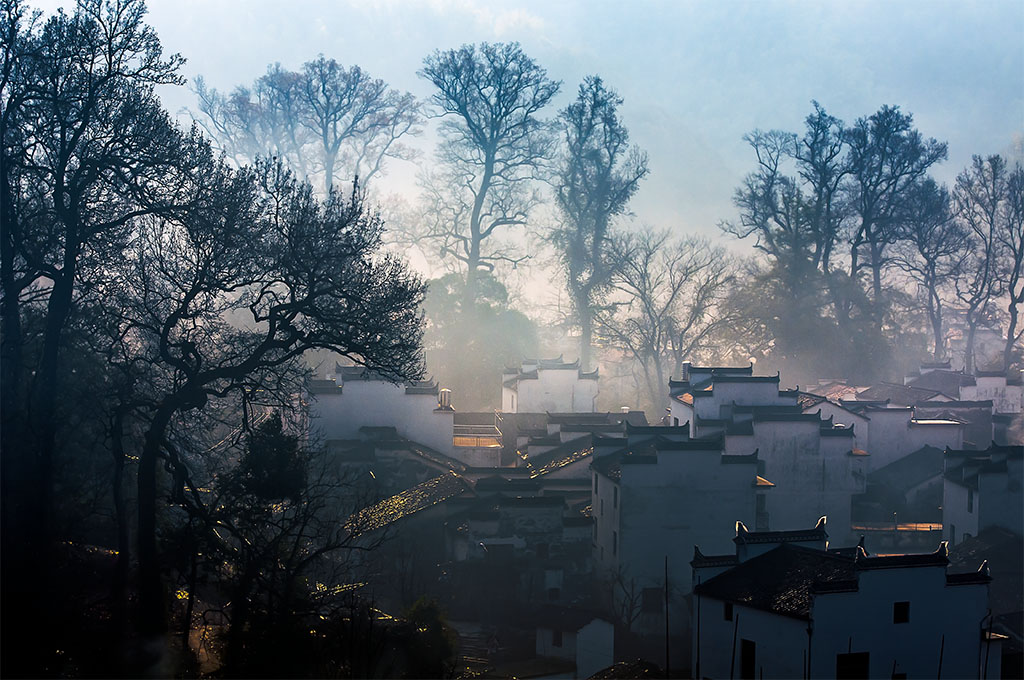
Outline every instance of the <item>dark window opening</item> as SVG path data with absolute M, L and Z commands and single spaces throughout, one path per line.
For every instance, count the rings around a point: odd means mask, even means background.
M 562 647 L 563 643 L 563 634 L 561 630 L 553 630 L 552 633 L 552 647 Z
M 867 680 L 869 676 L 869 652 L 859 652 L 857 653 L 836 654 L 836 676 L 837 680 Z
M 724 605 L 724 620 L 731 621 L 733 620 L 733 603 L 727 601 Z
M 756 645 L 754 641 L 745 639 L 741 639 L 741 645 L 740 652 L 741 656 L 740 671 L 740 678 L 746 680 L 754 680 L 756 676 L 755 674 L 756 662 Z
M 893 624 L 909 623 L 909 618 L 910 605 L 909 601 L 895 602 L 893 608 Z
M 613 487 L 613 507 L 617 509 L 618 501 L 618 487 L 616 486 L 617 487 Z
M 974 493 L 973 489 L 968 489 L 967 504 L 967 508 L 968 512 L 973 512 L 974 506 Z
M 594 476 L 594 492 L 596 493 L 598 490 L 598 476 L 596 473 Z
M 556 601 L 560 599 L 560 588 L 554 587 L 550 587 L 552 588 L 548 588 L 548 601 Z

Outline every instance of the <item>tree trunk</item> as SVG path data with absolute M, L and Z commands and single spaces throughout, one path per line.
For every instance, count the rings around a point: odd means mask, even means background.
M 581 331 L 580 348 L 580 367 L 582 371 L 587 372 L 591 371 L 591 356 L 593 332 L 593 313 L 588 304 L 578 304 L 578 311 Z
M 1003 369 L 1009 371 L 1011 366 L 1013 357 L 1013 351 L 1016 345 L 1015 340 L 1019 318 L 1018 302 L 1012 297 L 1012 289 L 1011 291 L 1011 299 L 1008 307 L 1009 317 L 1009 321 L 1006 344 L 1003 353 Z
M 156 530 L 157 470 L 157 463 L 167 428 L 176 408 L 165 401 L 156 412 L 146 434 L 139 462 L 138 483 L 138 552 L 140 628 L 144 634 L 152 636 L 160 635 L 166 631 L 164 593 L 161 579 Z
M 968 331 L 967 340 L 965 348 L 965 372 L 968 374 L 975 374 L 975 366 L 974 347 L 977 324 L 977 321 L 969 316 L 968 321 Z

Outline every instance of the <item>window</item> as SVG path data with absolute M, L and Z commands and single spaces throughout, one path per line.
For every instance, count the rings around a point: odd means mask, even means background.
M 901 602 L 895 602 L 893 606 L 893 624 L 909 623 L 909 619 L 910 605 L 909 601 L 903 601 Z
M 674 426 L 679 426 L 679 418 L 674 416 L 673 421 Z
M 613 508 L 617 508 L 618 502 L 618 487 L 616 486 L 614 487 L 613 488 Z
M 600 501 L 600 515 L 603 516 L 604 514 L 604 501 L 602 498 Z
M 745 639 L 741 639 L 741 645 L 740 652 L 741 656 L 740 665 L 740 678 L 744 679 L 753 680 L 756 678 L 756 645 L 754 641 Z
M 729 621 L 733 621 L 733 603 L 729 602 L 724 602 L 724 620 Z
M 663 593 L 663 588 L 645 588 L 642 590 L 641 613 L 661 613 L 662 609 Z
M 550 587 L 552 588 L 548 588 L 548 593 L 547 591 L 549 601 L 555 601 L 559 600 L 560 596 L 560 588 L 554 587 Z
M 869 652 L 836 654 L 836 676 L 837 680 L 866 680 L 869 676 Z
M 968 490 L 967 503 L 967 512 L 973 512 L 974 506 L 974 490 L 969 488 Z
M 552 647 L 562 647 L 563 643 L 563 634 L 561 630 L 552 630 Z
M 613 530 L 613 555 L 617 555 L 617 532 Z

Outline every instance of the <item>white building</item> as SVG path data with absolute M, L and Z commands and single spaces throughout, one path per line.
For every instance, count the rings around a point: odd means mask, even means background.
M 588 613 L 559 607 L 547 607 L 541 613 L 541 620 L 536 627 L 536 654 L 541 657 L 558 658 L 572 662 L 575 668 L 571 678 L 588 678 L 597 672 L 612 665 L 614 658 L 614 627 L 612 623 Z
M 671 573 L 679 573 L 691 558 L 686 547 L 698 542 L 714 548 L 724 548 L 728 541 L 726 537 L 737 516 L 753 522 L 763 501 L 758 499 L 773 490 L 770 481 L 757 477 L 758 456 L 726 456 L 717 441 L 674 441 L 658 438 L 629 444 L 625 451 L 599 456 L 592 462 L 593 480 L 591 511 L 594 521 L 594 561 L 598 575 L 611 585 L 612 603 L 623 621 L 639 632 L 664 630 L 663 588 L 666 559 Z M 672 584 L 671 617 L 674 635 L 686 629 L 688 615 L 681 597 L 689 591 L 689 582 L 677 580 Z
M 954 546 L 975 535 L 987 527 L 999 526 L 1021 535 L 1024 531 L 1024 446 L 998 446 L 993 444 L 985 451 L 947 449 L 945 453 L 942 506 L 944 538 Z
M 816 527 L 802 532 L 750 532 L 738 524 L 735 554 L 707 557 L 697 551 L 692 562 L 695 600 L 693 607 L 693 677 L 710 678 L 957 678 L 1000 678 L 1001 636 L 986 634 L 989 621 L 988 570 L 984 562 L 977 571 L 964 574 L 947 574 L 948 556 L 945 542 L 934 553 L 870 557 L 861 544 L 853 549 L 828 550 L 823 522 Z
M 453 443 L 454 409 L 449 403 L 441 403 L 438 385 L 431 381 L 396 384 L 362 367 L 336 365 L 334 373 L 325 380 L 311 380 L 308 388 L 310 403 L 310 432 L 313 437 L 324 440 L 359 439 L 361 427 L 394 427 L 398 435 L 427 446 L 450 457 L 456 451 Z
M 502 410 L 507 413 L 541 413 L 545 412 L 578 413 L 595 412 L 598 392 L 598 370 L 588 373 L 582 370 L 578 361 L 567 363 L 560 357 L 550 360 L 524 360 L 520 368 L 504 370 L 502 377 Z
M 976 372 L 973 383 L 962 385 L 960 389 L 960 399 L 967 401 L 992 400 L 994 413 L 1011 414 L 1020 413 L 1024 408 L 1024 402 L 1021 370 L 1010 373 L 999 371 L 992 372 L 980 371 Z

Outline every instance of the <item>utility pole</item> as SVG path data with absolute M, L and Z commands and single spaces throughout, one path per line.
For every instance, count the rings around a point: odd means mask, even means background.
M 665 624 L 665 677 L 670 679 L 670 648 L 669 625 L 669 591 L 668 568 L 668 556 L 666 555 L 664 559 L 664 606 L 665 612 L 664 616 Z

